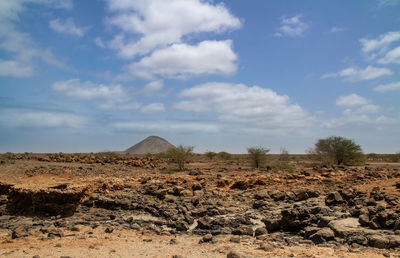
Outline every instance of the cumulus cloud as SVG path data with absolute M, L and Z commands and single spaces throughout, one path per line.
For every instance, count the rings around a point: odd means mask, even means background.
M 64 21 L 62 21 L 58 19 L 51 20 L 49 23 L 50 28 L 57 32 L 82 37 L 88 29 L 88 27 L 80 27 L 76 26 L 72 18 L 69 18 Z
M 24 109 L 11 108 L 7 109 L 0 109 L 0 124 L 7 127 L 28 128 L 53 128 L 64 127 L 77 128 L 81 127 L 86 123 L 86 119 L 81 116 L 69 113 L 63 112 L 41 110 L 29 109 Z
M 360 41 L 362 45 L 362 51 L 369 56 L 367 57 L 372 60 L 377 59 L 377 62 L 381 64 L 388 64 L 395 63 L 400 64 L 400 46 L 393 46 L 395 42 L 400 42 L 400 31 L 392 31 L 394 32 L 389 32 L 381 35 L 375 39 L 362 38 Z
M 151 114 L 165 112 L 165 108 L 164 104 L 160 103 L 152 103 L 150 104 L 145 106 L 141 108 L 141 112 L 147 114 Z
M 109 43 L 110 47 L 118 51 L 120 57 L 125 58 L 131 58 L 137 55 L 144 55 L 158 48 L 162 48 L 174 43 L 181 43 L 184 36 L 198 33 L 211 32 L 219 33 L 231 29 L 236 29 L 240 27 L 241 23 L 239 19 L 233 16 L 223 4 L 214 4 L 210 1 L 192 0 L 138 0 L 134 1 L 118 0 L 107 0 L 109 10 L 114 14 L 106 20 L 110 26 L 115 26 L 122 31 Z
M 229 39 L 225 41 L 205 41 L 201 42 L 197 45 L 193 46 L 185 44 L 174 44 L 166 49 L 157 50 L 147 57 L 143 58 L 139 61 L 131 64 L 125 68 L 125 73 L 120 76 L 120 79 L 130 79 L 134 77 L 139 77 L 151 79 L 156 75 L 171 78 L 187 78 L 191 76 L 209 74 L 217 74 L 228 75 L 234 73 L 237 68 L 236 62 L 237 58 L 236 54 L 232 51 L 232 43 Z
M 308 29 L 309 29 L 309 25 L 301 20 L 303 16 L 303 15 L 299 14 L 297 15 L 289 18 L 283 17 L 281 20 L 281 25 L 278 30 L 279 31 L 274 34 L 275 37 L 284 37 L 282 36 L 296 37 L 303 36 Z
M 379 85 L 373 89 L 375 90 L 373 91 L 381 92 L 396 91 L 400 90 L 400 82 L 393 82 L 395 83 L 383 84 Z
M 367 53 L 373 51 L 378 50 L 385 49 L 390 46 L 393 42 L 398 41 L 400 40 L 400 31 L 395 31 L 393 32 L 389 32 L 381 35 L 376 39 L 372 39 L 364 38 L 360 39 L 360 43 L 362 44 L 362 50 Z
M 105 48 L 106 46 L 102 39 L 98 37 L 97 36 L 94 40 L 94 42 L 97 46 L 101 48 Z
M 364 105 L 368 103 L 367 99 L 356 94 L 349 94 L 351 95 L 341 96 L 336 100 L 336 104 L 337 106 L 348 107 L 352 107 L 357 106 Z
M 163 81 L 161 80 L 155 80 L 157 81 L 152 81 L 145 85 L 142 91 L 144 94 L 149 95 L 161 92 L 161 91 L 163 88 Z
M 146 121 L 124 122 L 117 122 L 111 125 L 116 131 L 132 133 L 132 132 L 139 133 L 154 133 L 158 134 L 163 133 L 178 133 L 182 134 L 201 133 L 218 133 L 220 130 L 220 126 L 212 123 L 200 122 L 185 121 L 171 120 L 165 121 Z
M 361 126 L 366 125 L 377 125 L 379 126 L 383 124 L 390 123 L 394 120 L 386 117 L 382 114 L 383 108 L 379 106 L 374 104 L 370 101 L 363 97 L 356 94 L 349 94 L 351 95 L 341 96 L 335 101 L 337 106 L 346 108 L 343 112 L 341 116 L 336 118 L 330 119 L 324 122 L 322 126 L 329 128 L 333 128 L 346 126 L 353 125 Z
M 371 80 L 384 76 L 392 75 L 393 73 L 390 69 L 386 68 L 381 68 L 372 66 L 368 66 L 364 69 L 357 67 L 351 67 L 347 68 L 335 73 L 331 73 L 325 74 L 321 76 L 322 79 L 329 78 L 338 78 L 338 77 L 342 78 L 347 81 L 354 82 L 366 80 Z
M 10 76 L 21 77 L 21 73 L 25 76 L 32 76 L 34 73 L 32 58 L 37 58 L 42 60 L 45 62 L 60 68 L 66 68 L 65 64 L 56 59 L 49 50 L 40 49 L 32 39 L 28 33 L 18 30 L 16 24 L 19 20 L 20 13 L 24 11 L 26 3 L 46 4 L 52 6 L 57 7 L 59 6 L 55 4 L 60 1 L 55 2 L 40 0 L 23 0 L 19 1 L 0 1 L 0 48 L 12 56 L 11 57 L 8 64 L 12 66 L 16 66 L 20 68 L 19 70 L 23 70 L 25 72 L 18 72 L 14 73 L 8 72 L 7 73 L 3 72 L 6 76 Z
M 378 60 L 378 63 L 383 64 L 388 64 L 393 63 L 400 64 L 400 46 L 387 52 L 383 57 Z
M 59 81 L 54 83 L 51 87 L 53 90 L 62 93 L 67 96 L 73 98 L 85 100 L 103 100 L 103 102 L 100 102 L 96 105 L 101 109 L 124 110 L 134 110 L 139 108 L 140 104 L 136 102 L 131 102 L 131 98 L 130 94 L 127 89 L 122 86 L 118 84 L 109 84 L 111 85 L 98 84 L 90 81 L 82 82 L 78 79 L 71 79 L 73 80 Z
M 246 126 L 257 126 L 264 129 L 270 130 L 281 129 L 295 130 L 309 126 L 312 119 L 299 105 L 290 103 L 289 97 L 285 95 L 280 95 L 272 90 L 255 86 L 250 87 L 243 84 L 220 83 L 214 82 L 200 85 L 183 90 L 179 96 L 186 99 L 175 104 L 174 107 L 179 110 L 197 112 L 210 112 L 217 113 L 220 121 L 225 122 L 246 124 Z
M 0 58 L 0 76 L 22 77 L 29 77 L 33 75 L 34 71 L 33 67 L 25 64 L 22 64 L 16 61 L 12 60 L 7 61 L 5 60 L 1 60 Z
M 120 85 L 109 85 L 97 84 L 90 81 L 82 82 L 78 79 L 72 79 L 65 81 L 60 81 L 53 83 L 52 88 L 54 90 L 65 94 L 70 97 L 82 99 L 106 99 L 121 100 L 125 100 L 127 96 L 126 90 Z

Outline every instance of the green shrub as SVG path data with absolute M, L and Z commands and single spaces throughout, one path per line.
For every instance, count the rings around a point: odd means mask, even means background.
M 347 165 L 362 165 L 364 162 L 364 156 L 361 147 L 352 140 L 341 137 L 336 136 L 332 136 L 327 138 L 318 140 L 313 151 L 315 154 L 321 156 L 327 160 L 338 165 L 344 164 Z
M 219 155 L 217 156 L 225 160 L 231 160 L 232 158 L 232 154 L 231 154 L 227 152 L 223 151 L 221 152 L 220 152 L 216 155 Z
M 287 149 L 283 147 L 281 147 L 280 150 L 280 154 L 278 159 L 281 161 L 290 161 L 290 158 L 289 153 Z
M 166 157 L 172 162 L 177 164 L 178 165 L 178 169 L 179 171 L 183 171 L 185 166 L 185 163 L 189 162 L 190 157 L 194 156 L 193 155 L 193 151 L 194 147 L 192 146 L 185 146 L 179 145 L 178 147 L 169 149 L 165 154 Z
M 209 151 L 205 153 L 205 156 L 209 158 L 211 161 L 217 154 L 217 153 Z
M 262 162 L 266 159 L 266 155 L 269 151 L 269 149 L 261 148 L 263 147 L 251 147 L 247 149 L 249 156 L 249 157 L 252 161 L 255 168 L 259 168 L 260 167 Z

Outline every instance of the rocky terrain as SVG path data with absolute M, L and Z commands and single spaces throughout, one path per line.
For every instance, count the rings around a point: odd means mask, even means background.
M 163 160 L 126 156 L 122 155 L 109 159 L 85 155 L 67 159 L 63 154 L 61 158 L 40 155 L 33 157 L 12 156 L 0 161 L 0 255 L 12 257 L 85 257 L 89 256 L 114 257 L 286 257 L 294 256 L 305 257 L 400 257 L 400 164 L 371 164 L 360 167 L 336 167 L 318 166 L 310 167 L 295 163 L 291 164 L 296 168 L 286 171 L 276 170 L 269 167 L 253 170 L 245 161 L 221 160 L 207 160 L 200 158 L 188 165 L 188 171 L 171 174 L 165 173 L 168 164 Z M 143 165 L 132 165 L 132 160 Z

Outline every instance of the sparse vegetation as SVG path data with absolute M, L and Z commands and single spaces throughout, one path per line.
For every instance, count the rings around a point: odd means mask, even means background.
M 251 147 L 247 149 L 249 156 L 249 157 L 252 161 L 255 168 L 259 168 L 264 160 L 266 159 L 266 155 L 269 151 L 270 150 L 262 147 Z
M 343 164 L 346 165 L 360 165 L 364 163 L 364 156 L 360 145 L 356 144 L 353 140 L 347 139 L 343 137 L 337 136 L 333 136 L 323 139 L 319 139 L 315 145 L 315 148 L 312 150 L 314 154 L 323 157 L 327 161 L 339 165 Z
M 166 157 L 172 162 L 177 164 L 178 165 L 178 169 L 179 171 L 183 171 L 185 167 L 185 162 L 186 164 L 189 160 L 192 155 L 193 157 L 193 151 L 194 147 L 192 146 L 185 146 L 179 145 L 178 147 L 169 149 L 166 153 Z
M 217 154 L 217 153 L 209 151 L 205 153 L 205 156 L 209 158 L 211 161 Z
M 281 147 L 280 150 L 279 160 L 282 161 L 290 161 L 290 158 L 289 153 L 287 149 L 283 147 Z
M 232 154 L 231 154 L 227 152 L 223 151 L 221 152 L 220 152 L 217 154 L 221 159 L 228 160 L 232 159 Z
M 400 162 L 400 152 L 396 152 L 398 153 L 391 155 L 391 159 L 390 157 L 391 162 Z

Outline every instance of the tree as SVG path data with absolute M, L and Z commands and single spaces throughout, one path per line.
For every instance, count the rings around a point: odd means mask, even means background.
M 260 147 L 251 147 L 247 149 L 247 150 L 251 160 L 252 160 L 253 164 L 255 168 L 259 168 L 260 167 L 262 162 L 266 159 L 266 155 L 269 151 L 269 149 L 267 149 Z
M 290 158 L 289 153 L 287 149 L 283 147 L 280 148 L 280 153 L 279 160 L 282 161 L 290 161 Z
M 319 139 L 315 145 L 315 149 L 314 150 L 315 154 L 321 155 L 326 157 L 336 164 L 338 165 L 342 164 L 349 165 L 354 165 L 358 164 L 363 163 L 363 153 L 361 147 L 352 140 L 337 136 L 333 136 L 323 139 Z
M 193 151 L 194 147 L 192 146 L 185 146 L 179 145 L 178 147 L 169 149 L 166 153 L 166 157 L 170 159 L 170 160 L 178 165 L 178 169 L 179 171 L 183 171 L 186 163 L 188 162 L 190 157 L 193 155 Z
M 211 160 L 218 154 L 214 152 L 209 151 L 204 154 Z

